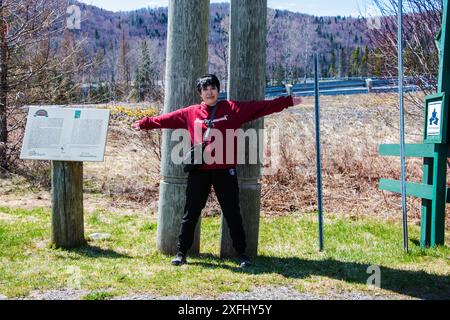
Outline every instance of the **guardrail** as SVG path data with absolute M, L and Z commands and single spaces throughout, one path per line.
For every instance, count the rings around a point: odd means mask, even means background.
M 344 95 L 361 94 L 398 92 L 398 80 L 395 78 L 359 78 L 361 79 L 329 80 L 323 80 L 319 82 L 320 94 L 323 95 Z M 307 80 L 302 83 L 298 83 L 292 86 L 292 91 L 295 95 L 304 96 L 314 96 L 314 82 L 311 80 Z M 271 86 L 266 88 L 266 98 L 271 98 L 279 96 L 287 95 L 286 86 Z M 418 86 L 414 85 L 412 78 L 405 78 L 405 83 L 404 88 L 405 92 L 413 92 L 419 90 Z M 226 99 L 228 93 L 224 92 L 221 92 L 219 98 L 222 99 Z

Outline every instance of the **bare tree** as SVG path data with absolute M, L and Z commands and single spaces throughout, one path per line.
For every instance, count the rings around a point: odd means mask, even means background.
M 421 91 L 425 94 L 429 94 L 436 91 L 437 85 L 437 76 L 439 65 L 438 49 L 435 44 L 434 40 L 441 26 L 443 0 L 404 0 L 405 10 L 404 25 L 405 35 L 404 33 L 405 50 L 404 55 L 405 71 L 405 75 L 411 77 L 416 85 L 420 87 Z M 374 47 L 378 49 L 375 59 L 382 60 L 383 73 L 393 76 L 397 76 L 397 25 L 398 1 L 394 0 L 373 0 L 374 5 L 378 8 L 381 16 L 381 29 L 374 28 L 370 30 L 369 37 Z M 415 95 L 409 95 L 409 99 L 413 101 L 416 106 L 422 108 L 422 101 L 419 101 Z
M 66 13 L 68 6 L 68 0 L 0 0 L 0 18 L 3 32 L 6 22 L 9 27 L 9 33 L 1 32 L 0 41 L 0 87 L 0 165 L 2 173 L 7 173 L 12 162 L 17 156 L 22 139 L 25 120 L 25 114 L 21 108 L 24 104 L 49 103 L 70 103 L 76 88 L 80 87 L 79 75 L 90 62 L 83 58 L 82 51 L 84 40 L 78 37 L 76 42 L 71 32 L 66 26 Z
M 130 50 L 128 31 L 125 20 L 122 20 L 120 26 L 121 26 L 120 45 L 119 55 L 118 62 L 118 69 L 119 87 L 120 93 L 127 101 L 131 98 L 126 96 L 130 93 L 131 73 L 131 69 L 129 60 Z
M 225 15 L 220 24 L 220 27 L 218 31 L 220 36 L 217 43 L 214 47 L 214 51 L 215 55 L 219 58 L 220 62 L 221 68 L 219 75 L 221 75 L 222 79 L 228 79 L 228 53 L 229 47 L 228 49 L 229 35 L 229 15 Z
M 7 140 L 8 138 L 6 110 L 7 105 L 8 75 L 8 66 L 7 62 L 8 58 L 8 41 L 7 43 L 8 29 L 7 22 L 5 19 L 6 13 L 6 9 L 3 0 L 0 0 L 0 174 L 3 175 L 7 167 L 6 157 L 7 151 Z

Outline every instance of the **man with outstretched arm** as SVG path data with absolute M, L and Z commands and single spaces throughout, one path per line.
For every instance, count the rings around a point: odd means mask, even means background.
M 165 129 L 188 129 L 192 145 L 206 143 L 204 158 L 208 152 L 208 146 L 214 141 L 205 139 L 204 134 L 207 130 L 209 123 L 213 129 L 220 131 L 222 137 L 226 137 L 226 130 L 237 130 L 245 123 L 270 114 L 278 112 L 302 102 L 301 97 L 280 97 L 274 100 L 252 101 L 218 101 L 220 89 L 220 83 L 216 75 L 208 74 L 197 79 L 197 90 L 202 102 L 198 104 L 182 108 L 173 112 L 155 117 L 145 117 L 132 125 L 135 130 Z M 237 164 L 237 147 L 234 143 L 232 150 L 227 150 L 225 139 L 223 145 L 218 152 L 216 147 L 215 153 L 222 153 L 224 161 L 216 161 L 212 163 L 203 163 L 189 172 L 186 193 L 186 201 L 177 248 L 177 254 L 172 261 L 172 265 L 181 265 L 186 263 L 186 255 L 193 242 L 196 224 L 205 205 L 212 185 L 225 218 L 229 227 L 233 246 L 237 253 L 240 267 L 250 266 L 251 260 L 246 254 L 246 239 L 239 207 L 239 190 L 236 170 Z M 201 126 L 201 135 L 195 136 L 196 127 Z

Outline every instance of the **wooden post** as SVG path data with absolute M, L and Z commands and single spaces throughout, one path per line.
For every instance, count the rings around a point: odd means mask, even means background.
M 431 240 L 430 235 L 431 237 L 431 212 L 432 204 L 431 200 L 426 199 L 422 199 L 422 204 L 421 227 L 421 235 L 420 239 L 421 247 L 426 247 L 430 246 Z M 432 185 L 433 183 L 432 179 L 433 175 L 433 158 L 424 158 L 423 173 L 423 183 L 427 185 Z
M 83 214 L 83 162 L 78 162 L 52 161 L 52 233 L 51 242 L 55 247 L 70 248 L 77 247 L 85 244 Z
M 166 76 L 165 91 L 164 114 L 189 105 L 198 103 L 199 99 L 195 86 L 196 79 L 207 72 L 208 60 L 209 1 L 210 0 L 169 0 L 168 36 L 166 62 Z M 171 136 L 172 130 L 164 130 L 162 144 L 162 159 L 161 168 L 162 180 L 160 185 L 157 234 L 157 249 L 169 255 L 175 253 L 185 204 L 186 180 L 187 175 L 183 171 L 182 165 L 174 165 L 170 157 L 171 150 L 179 142 L 171 142 Z M 199 253 L 200 237 L 200 220 L 196 230 L 194 243 L 189 253 L 194 254 Z
M 443 120 L 444 126 L 447 126 L 447 136 L 444 143 L 436 144 L 435 149 L 435 154 L 433 158 L 433 165 L 424 164 L 424 175 L 423 179 L 432 179 L 433 189 L 433 201 L 423 202 L 422 207 L 422 223 L 426 225 L 422 226 L 421 245 L 429 245 L 433 247 L 439 245 L 444 245 L 445 239 L 445 216 L 446 194 L 447 159 L 448 151 L 449 135 L 448 126 L 450 122 L 448 118 Z M 438 93 L 443 93 L 448 97 L 443 101 L 447 101 L 450 94 L 450 75 L 447 70 L 450 68 L 450 22 L 448 0 L 443 0 L 443 7 L 442 25 L 440 35 L 440 41 L 438 42 L 439 56 Z M 425 128 L 427 124 L 427 116 L 425 113 Z M 448 106 L 443 107 L 448 109 Z
M 432 247 L 439 245 L 444 245 L 445 239 L 444 235 L 445 233 L 445 217 L 446 195 L 446 181 L 447 159 L 447 155 L 448 149 L 447 144 L 436 145 L 436 154 L 434 158 L 433 171 L 433 196 L 431 212 L 431 222 L 430 245 Z
M 267 0 L 231 0 L 230 29 L 230 41 L 228 99 L 235 100 L 264 100 L 265 96 L 266 52 L 266 32 Z M 257 256 L 260 208 L 261 186 L 259 181 L 261 174 L 261 164 L 254 165 L 238 165 L 238 171 L 240 194 L 240 206 L 246 234 L 247 246 L 247 255 Z M 234 256 L 237 252 L 233 249 L 228 225 L 222 216 L 221 249 L 219 254 L 223 257 Z M 265 126 L 263 119 L 258 119 L 243 126 L 242 130 L 255 129 L 261 129 Z M 247 142 L 246 149 L 246 158 L 247 160 L 249 147 Z M 262 143 L 258 141 L 258 147 Z

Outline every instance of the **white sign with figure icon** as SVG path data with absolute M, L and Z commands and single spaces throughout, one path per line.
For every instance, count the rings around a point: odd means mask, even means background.
M 434 102 L 430 102 L 428 106 L 427 125 L 427 135 L 430 136 L 439 136 L 441 131 L 441 119 L 442 101 L 436 101 Z
M 110 111 L 103 109 L 96 109 L 48 106 L 30 106 L 28 114 L 26 128 L 20 156 L 21 159 L 68 161 L 86 161 L 99 162 L 103 161 L 109 122 Z

